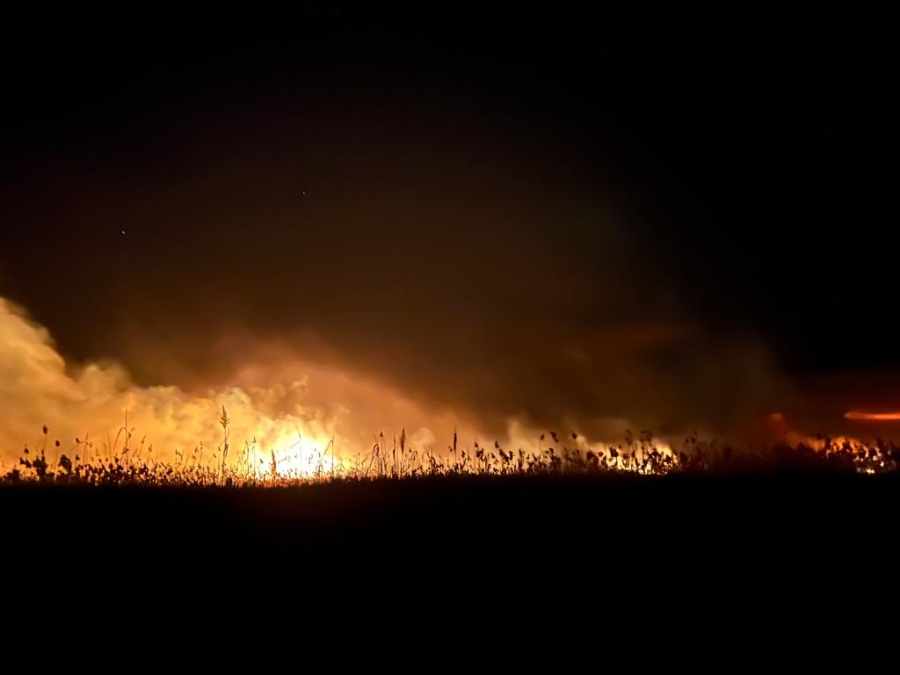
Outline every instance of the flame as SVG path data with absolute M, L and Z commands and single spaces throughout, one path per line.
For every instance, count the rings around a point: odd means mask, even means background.
M 508 420 L 505 436 L 484 433 L 477 425 L 451 411 L 435 410 L 384 383 L 334 364 L 309 361 L 281 346 L 266 344 L 225 375 L 228 385 L 196 392 L 175 385 L 138 387 L 122 365 L 114 363 L 91 363 L 78 367 L 65 363 L 46 328 L 31 321 L 24 311 L 0 297 L 0 469 L 16 466 L 25 448 L 56 466 L 63 456 L 75 462 L 101 464 L 119 461 L 132 466 L 144 464 L 219 476 L 229 475 L 263 480 L 302 479 L 344 475 L 365 466 L 401 471 L 430 462 L 433 457 L 462 463 L 469 470 L 499 471 L 501 446 L 490 447 L 498 439 L 509 458 L 512 452 L 538 457 L 553 447 L 559 458 L 577 452 L 604 457 L 630 471 L 651 454 L 650 442 L 637 439 L 627 453 L 617 454 L 614 446 L 578 435 L 543 443 L 539 429 L 515 419 Z M 674 457 L 669 444 L 653 439 L 657 456 Z M 458 451 L 448 452 L 448 441 L 457 435 L 463 440 Z M 611 425 L 626 430 L 630 425 L 624 420 L 610 420 Z M 480 441 L 485 452 L 478 459 L 472 445 Z
M 844 417 L 849 420 L 864 421 L 900 421 L 900 412 L 875 413 L 871 413 L 856 411 L 850 411 L 844 414 Z
M 447 458 L 449 439 L 454 438 L 451 461 L 461 461 L 466 449 L 465 467 L 494 471 L 514 453 L 537 457 L 553 448 L 557 458 L 590 453 L 628 470 L 637 470 L 649 457 L 677 458 L 667 440 L 638 438 L 617 447 L 573 432 L 557 440 L 552 432 L 544 442 L 541 431 L 517 419 L 508 419 L 505 437 L 485 433 L 470 420 L 451 411 L 435 409 L 384 383 L 335 364 L 306 360 L 282 344 L 269 343 L 238 349 L 242 359 L 224 378 L 229 385 L 195 392 L 175 385 L 138 387 L 123 366 L 115 363 L 91 363 L 75 368 L 60 356 L 47 329 L 30 320 L 25 311 L 0 296 L 0 459 L 16 465 L 24 446 L 55 465 L 63 455 L 74 461 L 108 463 L 117 459 L 135 466 L 141 463 L 262 479 L 314 478 L 345 473 L 366 465 L 402 471 L 435 457 Z M 613 419 L 608 426 L 623 431 L 633 426 L 623 419 Z M 465 440 L 456 454 L 456 436 Z M 482 442 L 482 455 L 476 458 L 477 442 Z
M 858 473 L 872 474 L 878 471 L 871 463 L 865 462 L 866 456 L 873 445 L 857 437 L 844 434 L 829 436 L 808 433 L 789 424 L 784 414 L 780 413 L 773 413 L 767 417 L 771 430 L 776 432 L 782 440 L 792 447 L 804 446 L 820 453 L 849 453 L 857 464 Z M 845 414 L 844 418 L 853 420 L 862 419 L 870 420 L 875 419 L 884 419 L 889 420 L 900 419 L 900 415 L 884 417 L 850 411 Z M 875 459 L 875 465 L 882 469 L 886 467 L 882 459 Z
M 229 469 L 253 476 L 309 477 L 333 471 L 372 450 L 372 433 L 384 429 L 388 438 L 405 427 L 407 443 L 419 451 L 436 438 L 448 438 L 456 425 L 471 438 L 476 433 L 451 413 L 438 413 L 381 382 L 331 364 L 312 362 L 284 349 L 263 357 L 250 356 L 237 370 L 223 376 L 229 385 L 195 392 L 175 385 L 142 387 L 134 383 L 125 368 L 116 363 L 91 363 L 78 367 L 65 363 L 46 328 L 31 321 L 23 310 L 0 296 L 0 461 L 14 465 L 25 447 L 35 451 L 46 450 L 48 460 L 55 461 L 63 455 L 83 461 L 97 461 L 120 457 L 123 461 L 161 463 L 206 470 Z
M 306 479 L 331 475 L 338 467 L 333 450 L 335 441 L 320 434 L 305 438 L 296 430 L 285 429 L 281 424 L 273 445 L 267 452 L 259 447 L 253 447 L 246 460 L 247 467 L 255 478 Z

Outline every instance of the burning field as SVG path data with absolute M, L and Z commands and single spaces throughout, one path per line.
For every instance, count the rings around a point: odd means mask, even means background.
M 423 406 L 396 389 L 326 363 L 307 362 L 277 349 L 234 372 L 237 385 L 197 392 L 174 386 L 141 387 L 133 383 L 123 367 L 108 362 L 70 369 L 54 347 L 50 334 L 5 299 L 0 305 L 3 422 L 1 426 L 3 481 L 72 484 L 280 486 L 336 480 L 475 475 L 577 475 L 754 472 L 785 468 L 874 474 L 894 471 L 900 464 L 900 450 L 886 437 L 866 440 L 843 433 L 813 435 L 793 428 L 782 413 L 771 414 L 730 437 L 694 431 L 660 437 L 647 430 L 632 431 L 628 419 L 608 424 L 604 436 L 588 437 L 576 430 L 541 430 L 516 417 L 506 420 L 506 432 L 496 435 L 479 428 L 477 418 Z M 865 424 L 895 422 L 899 413 L 848 411 L 843 420 L 866 432 Z M 263 381 L 278 376 L 277 385 Z

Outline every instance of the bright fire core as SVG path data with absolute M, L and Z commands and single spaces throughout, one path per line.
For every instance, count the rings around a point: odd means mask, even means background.
M 279 439 L 268 453 L 259 448 L 252 448 L 247 457 L 248 469 L 251 465 L 254 477 L 261 478 L 272 476 L 288 479 L 305 479 L 335 475 L 337 468 L 334 452 L 334 440 L 322 437 L 306 439 L 295 434 L 293 440 L 288 436 L 289 432 L 283 432 L 284 438 Z

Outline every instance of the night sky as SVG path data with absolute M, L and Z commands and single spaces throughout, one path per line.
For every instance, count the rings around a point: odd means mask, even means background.
M 108 12 L 48 8 L 10 9 L 0 23 L 3 101 L 0 111 L 0 295 L 17 301 L 54 334 L 61 352 L 75 361 L 112 357 L 125 363 L 142 383 L 218 376 L 241 357 L 221 348 L 224 335 L 283 341 L 318 357 L 337 359 L 427 400 L 473 410 L 488 421 L 518 412 L 548 425 L 566 414 L 636 415 L 671 424 L 774 410 L 790 384 L 842 372 L 890 371 L 900 365 L 895 335 L 900 80 L 891 43 L 864 35 L 773 34 L 745 36 L 723 30 L 699 38 L 647 32 L 597 16 L 549 9 L 525 17 L 494 12 L 369 12 L 308 4 L 262 16 L 195 9 L 155 17 L 111 4 Z

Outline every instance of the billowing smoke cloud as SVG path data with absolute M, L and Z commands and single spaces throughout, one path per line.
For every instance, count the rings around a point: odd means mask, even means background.
M 388 442 L 405 428 L 408 447 L 420 450 L 435 446 L 438 433 L 449 439 L 462 421 L 445 412 L 427 410 L 392 389 L 337 369 L 304 362 L 284 351 L 268 349 L 268 360 L 278 353 L 277 364 L 265 359 L 254 365 L 246 363 L 233 374 L 233 385 L 201 392 L 170 386 L 137 387 L 123 367 L 113 363 L 94 363 L 76 368 L 68 367 L 55 348 L 47 330 L 29 320 L 22 309 L 0 297 L 0 460 L 10 464 L 26 449 L 45 449 L 53 459 L 64 453 L 84 455 L 84 459 L 114 456 L 172 462 L 181 454 L 182 461 L 214 467 L 222 460 L 224 430 L 221 423 L 223 408 L 229 419 L 231 463 L 261 461 L 267 471 L 273 450 L 284 469 L 312 473 L 324 456 L 324 465 L 329 466 L 334 456 L 348 464 L 366 453 L 385 431 Z
M 7 242 L 9 293 L 51 326 L 63 352 L 89 364 L 106 354 L 127 367 L 92 365 L 70 373 L 44 331 L 3 306 L 3 441 L 16 449 L 44 422 L 66 437 L 119 427 L 125 408 L 137 428 L 160 427 L 154 445 L 181 446 L 219 437 L 218 411 L 224 403 L 234 416 L 235 436 L 272 433 L 281 417 L 318 440 L 344 434 L 340 447 L 372 445 L 372 433 L 427 429 L 442 448 L 456 423 L 497 438 L 509 432 L 511 419 L 529 429 L 575 429 L 595 440 L 617 440 L 626 428 L 673 435 L 696 428 L 722 429 L 782 407 L 785 389 L 761 342 L 703 321 L 678 273 L 680 257 L 652 244 L 639 189 L 613 169 L 616 158 L 584 167 L 571 140 L 516 123 L 514 111 L 490 116 L 460 100 L 429 102 L 408 97 L 390 105 L 374 93 L 348 101 L 332 93 L 256 104 L 251 111 L 219 106 L 167 126 L 130 128 L 94 140 L 77 171 L 36 162 L 21 167 L 4 208 L 16 232 L 40 232 L 45 243 L 36 249 L 26 237 Z M 53 198 L 32 199 L 38 186 Z M 126 156 L 114 150 L 128 141 Z
M 374 443 L 393 444 L 403 429 L 410 449 L 442 452 L 456 432 L 465 446 L 494 437 L 534 451 L 539 429 L 567 427 L 583 430 L 578 443 L 621 440 L 627 429 L 646 421 L 663 419 L 658 411 L 668 411 L 671 417 L 693 414 L 697 393 L 679 399 L 675 390 L 640 390 L 638 384 L 663 386 L 667 376 L 702 382 L 705 396 L 716 394 L 730 401 L 741 400 L 723 389 L 730 381 L 717 370 L 710 374 L 699 369 L 711 362 L 708 352 L 682 363 L 688 369 L 666 366 L 666 350 L 683 337 L 676 332 L 648 328 L 607 336 L 596 345 L 570 345 L 566 350 L 531 364 L 526 377 L 520 376 L 523 353 L 493 365 L 485 379 L 466 371 L 453 374 L 432 365 L 428 373 L 445 387 L 426 390 L 427 382 L 406 381 L 422 388 L 415 398 L 369 376 L 323 361 L 305 361 L 282 343 L 230 341 L 219 344 L 218 353 L 231 353 L 229 384 L 203 391 L 170 385 L 137 386 L 123 367 L 112 362 L 68 368 L 45 329 L 29 320 L 22 309 L 0 298 L 0 409 L 4 410 L 0 432 L 0 455 L 6 464 L 14 461 L 24 447 L 49 447 L 54 458 L 65 452 L 91 457 L 128 454 L 133 459 L 186 462 L 215 467 L 221 460 L 223 430 L 219 424 L 223 408 L 229 417 L 231 461 L 267 468 L 273 451 L 284 468 L 311 473 L 332 446 L 338 458 L 348 464 L 366 454 Z M 647 355 L 647 350 L 656 350 L 658 362 L 648 358 L 646 373 L 635 369 L 635 354 Z M 759 390 L 750 390 L 742 399 L 752 401 Z M 736 363 L 735 354 L 714 357 Z M 675 344 L 675 359 L 686 354 Z M 465 386 L 472 387 L 466 401 L 462 399 Z M 754 379 L 739 370 L 735 378 Z M 451 408 L 436 401 L 457 401 Z M 50 433 L 42 436 L 41 425 L 49 427 Z

